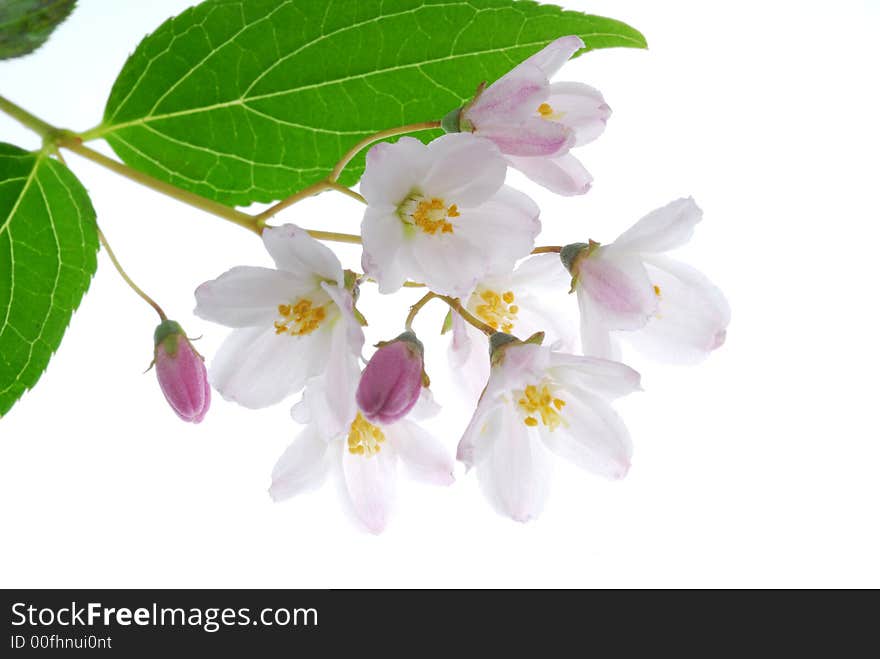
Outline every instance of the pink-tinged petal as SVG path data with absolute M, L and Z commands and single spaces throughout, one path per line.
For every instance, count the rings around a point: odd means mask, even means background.
M 464 464 L 469 469 L 478 464 L 490 454 L 493 445 L 499 438 L 503 429 L 503 417 L 505 410 L 504 401 L 485 396 L 480 401 L 471 419 L 460 440 L 457 448 L 456 459 Z
M 687 265 L 660 256 L 645 260 L 649 276 L 660 291 L 657 312 L 644 329 L 624 336 L 638 349 L 661 362 L 686 364 L 699 362 L 724 343 L 730 318 L 730 308 L 722 292 L 701 273 Z
M 235 329 L 221 345 L 214 358 L 209 371 L 209 378 L 215 389 L 226 399 L 254 409 L 269 406 L 302 389 L 307 379 L 322 372 L 326 366 L 330 347 L 330 332 L 319 330 L 300 337 L 276 334 L 273 326 Z
M 482 272 L 511 270 L 518 259 L 528 255 L 534 247 L 534 242 L 541 229 L 538 206 L 526 195 L 508 186 L 504 186 L 492 198 L 478 208 L 463 210 L 456 224 L 456 236 L 463 238 L 480 251 L 485 264 Z M 462 292 L 470 292 L 476 282 L 472 282 L 471 289 Z
M 466 322 L 458 314 L 452 313 L 453 328 L 448 353 L 450 367 L 457 381 L 456 392 L 470 404 L 479 397 L 485 386 L 489 376 L 490 364 L 488 346 L 485 336 Z
M 550 121 L 537 117 L 532 117 L 515 124 L 509 123 L 492 124 L 478 130 L 474 133 L 494 143 L 502 153 L 508 156 L 521 157 L 540 157 L 544 158 L 555 157 L 566 153 L 575 144 L 576 136 L 574 131 L 563 123 Z
M 386 526 L 394 495 L 395 481 L 395 457 L 393 447 L 386 441 L 377 454 L 368 457 L 361 454 L 353 454 L 344 447 L 342 462 L 345 484 L 351 502 L 357 515 L 369 531 L 375 534 L 381 533 Z
M 325 280 L 341 282 L 343 277 L 342 268 L 338 258 L 331 249 L 310 236 L 304 229 L 292 224 L 286 224 L 278 227 L 266 228 L 262 234 L 264 245 L 279 269 L 289 272 L 304 280 Z
M 577 296 L 580 315 L 580 330 L 582 351 L 584 355 L 607 359 L 613 359 L 616 355 L 616 349 L 610 331 L 602 322 L 601 312 L 594 304 L 591 298 L 580 286 L 577 291 Z
M 613 479 L 623 478 L 629 470 L 632 454 L 632 445 L 628 431 L 619 416 L 603 399 L 583 390 L 572 390 L 570 394 L 560 393 L 566 403 L 560 414 L 564 423 L 554 430 L 544 429 L 540 434 L 545 444 L 550 450 L 580 467 L 598 475 Z
M 567 61 L 576 53 L 586 47 L 581 38 L 572 35 L 559 38 L 525 61 L 523 64 L 537 66 L 548 79 L 552 78 Z
M 637 253 L 659 253 L 671 250 L 687 243 L 692 236 L 696 225 L 702 218 L 702 211 L 692 198 L 681 198 L 648 214 L 617 238 L 613 244 L 617 248 Z
M 305 280 L 289 272 L 257 267 L 240 266 L 233 268 L 212 281 L 206 282 L 196 289 L 195 294 L 197 305 L 193 313 L 199 317 L 234 328 L 260 325 L 271 326 L 278 317 L 278 305 L 289 303 L 314 288 L 314 281 Z
M 552 351 L 549 358 L 549 372 L 554 380 L 569 388 L 584 389 L 610 400 L 641 390 L 639 372 L 619 362 L 596 357 L 575 355 Z
M 404 466 L 413 478 L 437 485 L 448 485 L 454 482 L 454 461 L 452 456 L 438 440 L 416 424 L 407 420 L 402 420 L 385 429 L 386 435 L 393 445 Z
M 409 253 L 411 260 L 408 271 L 412 278 L 425 284 L 434 292 L 460 298 L 472 289 L 478 279 L 484 275 L 489 265 L 486 258 L 486 245 L 474 243 L 459 231 L 455 234 L 429 235 L 417 230 L 410 243 Z M 455 222 L 466 219 L 464 212 Z
M 424 421 L 436 417 L 442 411 L 442 407 L 435 400 L 433 394 L 429 388 L 423 386 L 418 400 L 408 415 L 407 419 L 417 422 Z
M 470 106 L 466 106 L 461 117 L 465 124 L 470 123 L 478 132 L 494 124 L 517 124 L 531 116 L 548 95 L 548 79 L 542 70 L 536 66 L 528 64 L 521 64 L 500 78 L 481 93 Z
M 498 438 L 492 443 L 487 456 L 476 465 L 477 476 L 483 491 L 497 512 L 520 522 L 526 522 L 536 518 L 542 509 L 548 489 L 550 474 L 550 457 L 546 448 L 533 434 L 511 408 L 501 416 L 502 422 Z
M 410 137 L 403 137 L 394 143 L 382 142 L 372 147 L 367 154 L 365 171 L 361 179 L 359 189 L 370 206 L 378 210 L 390 211 L 397 208 L 415 187 L 419 185 L 429 168 L 431 160 L 428 154 L 428 148 L 417 139 Z
M 447 205 L 456 204 L 459 208 L 478 205 L 487 200 L 501 188 L 505 180 L 507 165 L 497 148 L 492 142 L 468 133 L 460 133 L 442 136 L 428 145 L 431 165 L 422 182 L 420 188 L 425 196 L 443 199 Z
M 637 256 L 621 252 L 611 247 L 603 247 L 596 250 L 589 256 L 578 261 L 578 285 L 591 299 L 593 312 L 599 315 L 598 322 L 608 329 L 633 330 L 643 327 L 657 308 L 657 297 L 643 264 Z
M 398 339 L 379 348 L 374 354 L 361 375 L 357 390 L 357 403 L 366 418 L 374 423 L 391 424 L 405 417 L 418 401 L 422 388 L 423 367 L 422 348 L 411 340 L 402 340 Z
M 405 260 L 399 254 L 404 241 L 404 224 L 396 214 L 383 212 L 368 208 L 365 214 L 361 227 L 363 246 L 362 266 L 366 274 L 377 281 L 380 293 L 389 294 L 398 290 L 406 280 Z
M 363 347 L 365 339 L 362 327 L 354 312 L 354 302 L 351 292 L 347 290 L 341 285 L 334 285 L 327 282 L 321 282 L 321 288 L 331 299 L 340 313 L 344 329 L 344 343 L 339 347 L 359 357 Z
M 550 94 L 546 102 L 553 110 L 553 119 L 573 129 L 576 135 L 574 146 L 581 146 L 594 140 L 604 132 L 611 110 L 598 90 L 585 84 L 576 82 L 553 83 L 550 87 Z
M 328 442 L 320 434 L 314 426 L 308 426 L 281 455 L 272 472 L 272 481 L 269 491 L 271 497 L 276 502 L 295 496 L 320 484 L 327 473 L 329 468 Z
M 554 193 L 564 196 L 582 195 L 589 191 L 593 178 L 574 155 L 569 153 L 553 158 L 538 158 L 508 157 L 511 166 L 520 171 L 530 179 Z
M 157 335 L 166 325 L 175 328 L 164 335 L 155 345 L 155 368 L 158 382 L 165 398 L 176 414 L 184 421 L 198 423 L 203 420 L 210 406 L 210 387 L 207 381 L 207 373 L 202 359 L 195 351 L 177 323 L 170 321 L 164 321 L 157 330 Z

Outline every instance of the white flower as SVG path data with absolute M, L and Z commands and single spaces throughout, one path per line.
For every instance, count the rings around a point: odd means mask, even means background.
M 555 453 L 594 473 L 613 479 L 623 478 L 629 469 L 632 450 L 629 435 L 624 424 L 608 404 L 609 400 L 639 389 L 639 374 L 626 366 L 616 362 L 555 352 L 546 347 L 516 342 L 497 349 L 486 389 L 458 447 L 458 459 L 477 470 L 477 476 L 488 499 L 499 512 L 518 521 L 528 521 L 540 513 L 548 486 L 550 453 Z
M 320 483 L 330 470 L 341 472 L 349 500 L 357 516 L 371 533 L 381 533 L 385 528 L 394 496 L 396 467 L 399 458 L 412 477 L 435 485 L 450 485 L 453 481 L 454 460 L 447 450 L 431 435 L 408 417 L 388 425 L 370 423 L 357 408 L 353 394 L 345 394 L 341 412 L 332 412 L 327 403 L 340 399 L 336 383 L 325 375 L 310 381 L 303 399 L 293 410 L 294 419 L 309 424 L 279 459 L 273 470 L 270 494 L 275 501 L 290 498 Z M 423 390 L 423 396 L 409 416 L 416 417 L 436 413 L 436 408 L 427 390 Z M 356 362 L 348 361 L 349 384 L 343 388 L 352 392 L 359 375 Z
M 491 139 L 507 157 L 511 165 L 539 184 L 558 194 L 567 195 L 583 194 L 588 191 L 592 178 L 577 159 L 569 153 L 570 148 L 583 145 L 594 140 L 603 132 L 611 111 L 599 91 L 582 83 L 549 81 L 572 55 L 586 46 L 578 36 L 567 36 L 556 40 L 542 50 L 520 64 L 479 94 L 473 101 L 462 109 L 456 126 L 451 127 Z
M 404 137 L 394 144 L 382 143 L 370 149 L 360 189 L 369 204 L 362 223 L 363 265 L 366 273 L 378 281 L 380 293 L 390 293 L 399 289 L 407 278 L 422 282 L 436 292 L 459 297 L 468 293 L 479 279 L 492 269 L 511 268 L 516 260 L 528 254 L 540 229 L 538 207 L 525 195 L 504 185 L 506 163 L 492 142 L 468 135 L 445 135 L 426 146 L 417 140 Z
M 338 371 L 343 368 L 341 361 L 352 355 L 359 355 L 364 341 L 363 332 L 354 316 L 352 295 L 345 287 L 342 267 L 333 252 L 296 226 L 287 225 L 263 231 L 263 244 L 276 264 L 277 269 L 244 266 L 231 269 L 216 279 L 202 284 L 195 292 L 197 303 L 195 313 L 203 318 L 235 329 L 219 348 L 209 371 L 210 382 L 226 398 L 251 408 L 267 407 L 302 389 L 307 379 L 329 370 Z
M 565 352 L 572 352 L 577 341 L 576 315 L 566 303 L 571 278 L 556 254 L 538 254 L 523 260 L 512 272 L 490 275 L 479 282 L 471 294 L 463 299 L 466 309 L 477 318 L 499 331 L 520 336 L 529 336 L 540 331 L 545 332 L 545 343 Z M 479 395 L 489 375 L 489 355 L 486 337 L 457 314 L 451 312 L 453 337 L 450 346 L 450 362 L 457 377 L 464 381 L 468 394 Z
M 634 346 L 661 361 L 683 363 L 699 361 L 724 343 L 731 312 L 723 294 L 702 274 L 688 266 L 665 257 L 663 253 L 687 243 L 696 225 L 702 218 L 702 212 L 691 198 L 677 200 L 647 215 L 607 246 L 592 244 L 573 259 L 572 264 L 581 315 L 581 330 L 583 353 L 602 357 L 614 357 L 618 351 L 610 336 L 610 330 L 626 330 L 625 336 Z

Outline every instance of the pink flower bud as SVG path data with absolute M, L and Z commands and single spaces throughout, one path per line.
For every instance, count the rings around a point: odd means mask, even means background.
M 175 321 L 165 320 L 156 329 L 154 335 L 155 348 L 154 360 L 158 382 L 167 401 L 180 418 L 187 422 L 200 423 L 209 409 L 211 395 L 205 367 L 202 357 L 195 351 L 179 324 Z
M 419 398 L 423 382 L 423 346 L 414 333 L 407 331 L 392 341 L 381 344 L 363 371 L 356 394 L 357 404 L 369 421 L 390 424 L 404 417 L 413 407 Z

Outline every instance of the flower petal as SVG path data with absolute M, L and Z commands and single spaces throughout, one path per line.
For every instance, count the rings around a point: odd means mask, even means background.
M 548 78 L 540 68 L 531 64 L 523 63 L 513 69 L 493 83 L 480 94 L 470 106 L 465 106 L 462 117 L 465 122 L 470 122 L 479 134 L 492 124 L 508 124 L 515 125 L 533 115 L 540 104 L 546 99 L 548 92 Z
M 547 447 L 560 456 L 593 473 L 613 479 L 623 478 L 629 469 L 632 453 L 632 445 L 628 431 L 617 413 L 601 398 L 580 389 L 565 398 L 566 404 L 562 413 L 567 425 L 559 427 L 552 431 L 544 430 L 540 434 Z
M 214 280 L 204 283 L 196 289 L 195 296 L 197 304 L 194 313 L 201 318 L 231 327 L 271 326 L 278 317 L 277 307 L 309 292 L 315 286 L 311 280 L 305 280 L 289 272 L 257 267 L 239 266 L 231 269 Z
M 449 346 L 448 355 L 450 367 L 458 382 L 456 389 L 470 404 L 479 397 L 486 384 L 489 374 L 490 361 L 485 336 L 462 319 L 458 314 L 452 312 L 452 339 Z
M 402 137 L 395 143 L 381 142 L 370 149 L 366 157 L 366 168 L 359 185 L 360 191 L 370 206 L 378 210 L 393 211 L 422 180 L 427 172 L 431 162 L 428 153 L 428 148 L 417 139 L 410 137 Z
M 505 155 L 517 157 L 537 157 L 548 158 L 565 154 L 576 142 L 576 132 L 563 123 L 543 119 L 539 117 L 530 117 L 519 123 L 492 123 L 478 130 L 476 134 L 493 142 Z
M 369 531 L 375 534 L 381 533 L 386 525 L 394 494 L 395 478 L 395 457 L 393 448 L 386 443 L 377 454 L 367 457 L 360 454 L 353 454 L 347 449 L 343 449 L 342 465 L 347 492 L 356 513 Z
M 553 158 L 539 158 L 507 157 L 510 165 L 520 171 L 530 179 L 554 193 L 564 196 L 582 195 L 589 191 L 593 178 L 574 155 L 569 153 Z
M 454 461 L 452 456 L 438 440 L 418 425 L 408 420 L 401 420 L 384 430 L 404 465 L 414 478 L 438 485 L 448 485 L 454 482 Z
M 501 400 L 484 396 L 480 401 L 473 415 L 458 444 L 456 458 L 469 469 L 482 461 L 491 451 L 492 445 L 500 438 L 506 404 Z
M 547 100 L 555 115 L 560 115 L 559 122 L 573 129 L 576 133 L 575 146 L 581 146 L 594 140 L 601 135 L 611 114 L 610 108 L 599 91 L 585 84 L 576 82 L 560 82 L 550 85 L 550 94 Z
M 224 398 L 250 408 L 261 408 L 278 402 L 301 389 L 308 378 L 322 371 L 327 359 L 330 343 L 330 333 L 321 329 L 303 337 L 294 337 L 276 334 L 273 326 L 235 329 L 217 351 L 209 372 L 209 378 L 213 386 Z
M 447 205 L 454 203 L 460 207 L 476 206 L 487 200 L 501 188 L 506 176 L 507 164 L 492 141 L 466 133 L 445 135 L 432 141 L 428 146 L 431 165 L 420 186 L 425 195 L 444 199 Z
M 262 234 L 264 245 L 279 269 L 289 272 L 305 280 L 327 280 L 341 283 L 343 279 L 342 267 L 335 253 L 328 247 L 310 236 L 304 229 L 292 224 L 286 224 L 281 226 L 266 228 Z
M 480 277 L 489 271 L 510 270 L 518 259 L 528 255 L 534 246 L 534 241 L 541 229 L 538 206 L 526 195 L 508 186 L 503 186 L 492 198 L 478 208 L 463 211 L 455 227 L 456 235 L 466 240 L 479 251 L 485 266 L 476 274 Z M 459 296 L 471 291 L 465 289 Z
M 481 246 L 473 243 L 461 234 L 428 235 L 419 231 L 409 243 L 409 253 L 410 265 L 408 271 L 413 278 L 423 283 L 435 292 L 456 297 L 461 297 L 472 290 L 477 280 L 484 275 L 489 265 Z
M 550 464 L 549 455 L 542 441 L 532 438 L 532 431 L 517 418 L 509 406 L 501 416 L 501 428 L 488 450 L 489 454 L 476 465 L 478 479 L 484 493 L 498 512 L 520 522 L 525 522 L 535 518 L 540 512 L 546 497 L 550 475 Z
M 730 318 L 729 306 L 721 291 L 702 274 L 689 266 L 664 257 L 657 256 L 645 261 L 649 276 L 660 291 L 658 308 L 655 315 L 641 331 L 627 334 L 626 338 L 639 350 L 662 362 L 687 364 L 699 362 L 724 343 Z
M 696 225 L 702 218 L 702 211 L 692 198 L 682 198 L 651 212 L 618 237 L 612 244 L 617 248 L 639 253 L 660 253 L 679 247 L 689 241 Z
M 616 355 L 616 349 L 609 330 L 603 323 L 601 313 L 591 298 L 582 288 L 578 287 L 577 296 L 580 314 L 580 330 L 582 351 L 584 355 L 608 359 L 614 359 Z
M 548 79 L 552 78 L 567 61 L 577 52 L 586 47 L 582 39 L 573 35 L 557 38 L 543 49 L 525 61 L 524 64 L 534 65 L 541 69 Z
M 584 389 L 608 399 L 614 399 L 640 390 L 640 374 L 633 369 L 619 362 L 600 358 L 555 352 L 550 353 L 548 371 L 554 379 L 568 388 Z
M 641 259 L 635 255 L 618 250 L 615 246 L 597 248 L 591 255 L 578 261 L 577 285 L 591 298 L 591 309 L 599 316 L 598 321 L 609 329 L 634 330 L 644 326 L 657 307 L 657 297 Z
M 318 485 L 326 475 L 329 467 L 328 452 L 328 443 L 314 426 L 308 426 L 285 451 L 274 466 L 272 473 L 272 481 L 269 491 L 271 497 L 276 502 L 299 494 Z
M 363 248 L 362 265 L 366 274 L 377 281 L 380 293 L 389 294 L 398 290 L 407 279 L 406 262 L 400 253 L 404 240 L 404 224 L 397 215 L 368 208 L 361 225 Z

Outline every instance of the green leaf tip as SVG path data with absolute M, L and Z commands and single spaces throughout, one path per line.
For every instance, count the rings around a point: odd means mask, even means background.
M 76 0 L 3 0 L 0 4 L 0 59 L 8 59 L 18 57 L 32 53 L 44 44 L 55 29 L 70 15 L 76 4 Z

